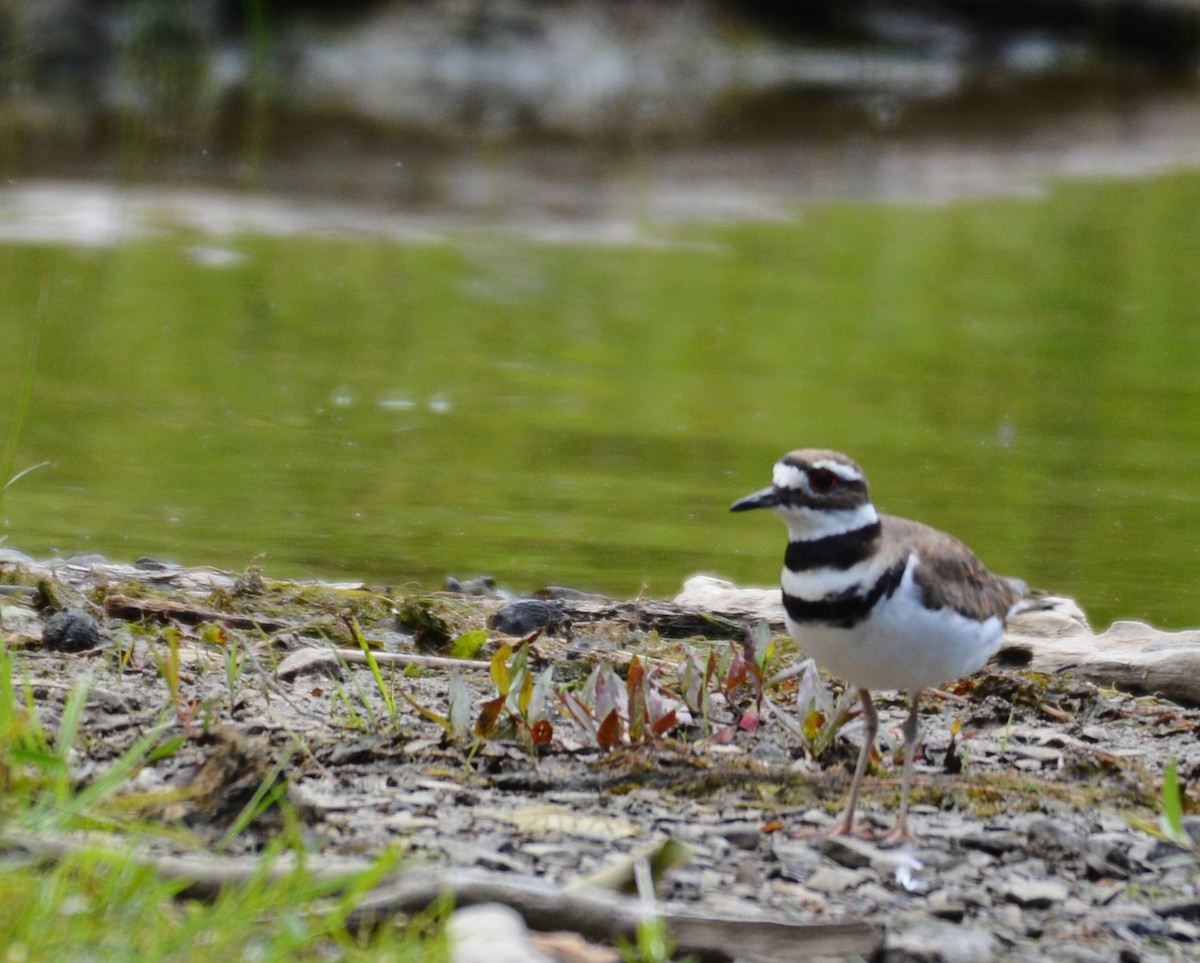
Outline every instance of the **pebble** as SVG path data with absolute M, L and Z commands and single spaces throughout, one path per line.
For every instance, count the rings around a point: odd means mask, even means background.
M 1035 850 L 1053 850 L 1075 855 L 1083 852 L 1086 842 L 1084 836 L 1065 820 L 1048 818 L 1041 818 L 1032 822 L 1026 829 L 1028 844 Z
M 772 855 L 779 865 L 779 873 L 784 879 L 799 882 L 804 882 L 821 863 L 821 855 L 816 849 L 803 843 L 787 839 L 775 839 L 772 844 Z
M 839 867 L 820 867 L 805 880 L 805 884 L 809 889 L 830 894 L 841 893 L 855 889 L 862 884 L 874 878 L 874 874 L 864 869 L 852 870 Z
M 304 648 L 290 654 L 280 662 L 276 670 L 277 677 L 284 681 L 290 681 L 306 675 L 322 675 L 338 679 L 343 678 L 344 672 L 342 664 L 335 653 L 327 649 L 319 648 Z
M 1065 884 L 1056 880 L 1019 880 L 1002 886 L 1002 894 L 1005 899 L 1023 908 L 1046 909 L 1063 902 L 1070 893 Z
M 38 616 L 30 610 L 20 606 L 6 605 L 0 608 L 0 627 L 5 633 L 20 637 L 30 635 L 39 621 Z
M 728 823 L 716 828 L 716 835 L 726 840 L 734 847 L 741 849 L 753 849 L 757 847 L 763 835 L 759 823 Z
M 541 952 L 531 941 L 523 918 L 512 908 L 499 904 L 482 904 L 457 910 L 449 916 L 445 927 L 450 949 L 449 956 L 451 963 L 553 963 L 552 958 Z
M 852 837 L 836 836 L 826 836 L 819 839 L 817 847 L 821 853 L 839 865 L 851 869 L 867 868 L 882 853 L 879 848 L 867 842 Z
M 999 943 L 990 931 L 976 927 L 958 925 L 939 921 L 928 921 L 887 936 L 882 959 L 888 963 L 987 963 L 995 958 Z
M 1023 850 L 1026 842 L 1014 832 L 982 830 L 965 834 L 960 839 L 961 845 L 968 848 L 975 849 L 994 855 L 1000 855 L 1012 851 Z

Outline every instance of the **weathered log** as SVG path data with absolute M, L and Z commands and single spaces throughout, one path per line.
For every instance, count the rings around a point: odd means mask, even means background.
M 1094 633 L 1080 607 L 1071 599 L 1054 597 L 1032 601 L 1009 619 L 1002 646 L 995 660 L 1002 665 L 1021 667 L 1044 673 L 1070 672 L 1080 678 L 1137 695 L 1156 694 L 1186 706 L 1200 706 L 1200 630 L 1166 632 L 1140 622 L 1117 621 L 1103 633 Z M 676 604 L 708 610 L 726 619 L 752 620 L 765 617 L 777 630 L 783 627 L 783 612 L 778 589 L 740 588 L 726 581 L 707 576 L 695 576 L 685 581 L 684 590 L 675 599 Z
M 350 930 L 372 927 L 396 915 L 420 912 L 447 896 L 459 907 L 497 902 L 514 908 L 534 930 L 567 930 L 607 942 L 619 937 L 634 940 L 639 924 L 660 916 L 682 952 L 708 959 L 756 958 L 789 961 L 824 956 L 843 958 L 857 955 L 869 958 L 882 947 L 883 929 L 865 921 L 830 923 L 796 923 L 757 914 L 745 917 L 708 915 L 666 904 L 649 903 L 593 887 L 569 889 L 555 881 L 509 873 L 422 865 L 393 875 L 365 894 L 345 921 Z M 95 834 L 62 835 L 9 831 L 0 836 L 0 850 L 21 851 L 52 864 L 81 851 L 96 853 L 110 848 L 113 860 L 133 861 L 185 886 L 180 895 L 196 899 L 214 900 L 228 885 L 243 885 L 264 876 L 261 858 L 189 855 L 157 855 L 131 848 L 118 837 Z M 361 859 L 309 856 L 303 864 L 311 878 L 350 884 L 373 865 Z M 298 869 L 293 855 L 283 854 L 264 871 L 267 878 L 280 880 Z

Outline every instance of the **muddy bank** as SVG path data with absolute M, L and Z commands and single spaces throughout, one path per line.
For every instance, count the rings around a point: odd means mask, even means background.
M 796 836 L 830 821 L 843 801 L 858 736 L 853 722 L 820 752 L 781 716 L 795 716 L 796 678 L 768 688 L 765 710 L 746 681 L 731 685 L 729 665 L 743 643 L 729 639 L 727 616 L 665 601 L 613 603 L 556 592 L 539 603 L 559 613 L 524 647 L 494 627 L 511 600 L 491 594 L 406 595 L 383 588 L 277 582 L 262 574 L 110 564 L 98 558 L 44 564 L 11 558 L 4 565 L 3 628 L 17 686 L 26 686 L 51 730 L 76 679 L 91 678 L 76 774 L 86 782 L 157 724 L 175 749 L 142 766 L 129 788 L 150 820 L 185 825 L 202 840 L 220 840 L 265 780 L 278 779 L 314 859 L 370 856 L 396 847 L 420 866 L 464 873 L 463 893 L 523 904 L 539 885 L 564 890 L 635 856 L 678 846 L 659 874 L 658 893 L 668 914 L 701 918 L 728 935 L 749 920 L 779 925 L 845 924 L 843 950 L 883 959 L 1183 959 L 1200 943 L 1197 844 L 1162 837 L 1163 770 L 1174 759 L 1189 809 L 1200 777 L 1199 712 L 1155 696 L 1135 696 L 1061 672 L 992 667 L 924 702 L 913 812 L 918 842 L 904 849 Z M 873 826 L 889 826 L 898 796 L 900 700 L 882 698 L 884 745 L 867 785 L 864 816 Z M 579 706 L 602 708 L 587 680 L 606 671 L 648 696 L 656 716 L 617 700 L 616 729 L 592 728 Z M 94 621 L 98 643 L 77 652 L 52 651 L 54 608 Z M 230 856 L 255 854 L 280 828 L 277 808 L 263 811 L 229 846 Z M 790 957 L 741 935 L 736 959 L 807 958 L 799 930 Z M 522 710 L 501 696 L 508 673 L 529 672 L 531 695 Z M 769 674 L 801 659 L 785 636 L 776 636 Z M 570 929 L 568 912 L 539 916 L 525 909 L 540 927 Z M 718 670 L 703 685 L 687 673 L 711 655 Z M 715 616 L 711 638 L 697 631 L 696 617 Z M 361 651 L 364 639 L 376 655 L 380 678 Z M 689 710 L 703 688 L 707 716 Z M 632 717 L 655 724 L 634 732 Z

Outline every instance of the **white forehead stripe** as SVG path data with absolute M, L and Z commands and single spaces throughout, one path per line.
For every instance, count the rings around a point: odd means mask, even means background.
M 814 468 L 827 470 L 847 481 L 862 481 L 864 476 L 852 466 L 839 461 L 823 459 L 812 462 Z
M 804 487 L 807 478 L 803 471 L 790 464 L 781 461 L 774 464 L 773 475 L 773 483 L 776 488 L 799 489 Z

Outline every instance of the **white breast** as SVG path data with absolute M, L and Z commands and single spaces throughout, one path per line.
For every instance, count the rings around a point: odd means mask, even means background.
M 916 556 L 912 557 L 894 594 L 877 605 L 870 616 L 849 629 L 786 620 L 789 633 L 805 653 L 812 656 L 832 674 L 853 685 L 870 689 L 894 689 L 911 691 L 966 676 L 980 669 L 999 648 L 1004 625 L 995 615 L 980 623 L 947 608 L 931 610 L 921 605 L 921 594 L 912 577 Z

